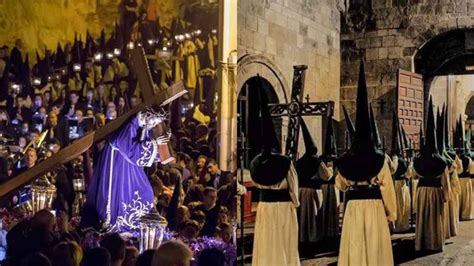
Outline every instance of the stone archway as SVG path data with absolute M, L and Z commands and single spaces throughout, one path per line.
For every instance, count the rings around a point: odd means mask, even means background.
M 257 74 L 269 82 L 275 91 L 278 97 L 279 103 L 287 103 L 289 98 L 286 93 L 289 87 L 289 83 L 285 80 L 284 76 L 278 68 L 277 66 L 272 63 L 269 59 L 262 55 L 251 54 L 247 54 L 238 59 L 237 89 L 238 88 L 237 94 L 239 94 L 241 89 L 247 80 L 257 75 Z
M 433 81 L 436 76 L 474 74 L 474 68 L 468 67 L 474 65 L 474 29 L 470 28 L 456 28 L 451 30 L 445 29 L 440 31 L 438 35 L 432 36 L 436 33 L 434 30 L 428 31 L 424 37 L 429 39 L 428 41 L 420 37 L 415 39 L 420 46 L 415 52 L 413 56 L 413 62 L 414 72 L 418 73 L 423 75 L 424 87 L 424 97 L 425 103 L 428 102 Z M 427 103 L 425 105 L 425 116 L 427 113 Z M 451 106 L 454 103 L 446 103 Z
M 256 76 L 257 74 L 268 82 L 268 86 L 272 88 L 278 100 L 275 102 L 282 103 L 288 103 L 289 99 L 289 95 L 287 95 L 287 91 L 289 91 L 289 84 L 285 79 L 278 67 L 269 59 L 262 55 L 252 54 L 246 54 L 238 59 L 237 86 L 237 90 L 236 94 L 240 95 L 241 91 L 245 83 Z M 232 137 L 233 147 L 238 147 L 238 136 L 236 135 Z M 280 126 L 287 123 L 286 118 L 282 118 Z M 284 137 L 281 141 L 282 148 L 285 144 Z M 237 106 L 236 104 L 234 112 L 237 113 Z

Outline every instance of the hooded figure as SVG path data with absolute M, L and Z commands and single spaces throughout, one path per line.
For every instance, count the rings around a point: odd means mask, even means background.
M 299 243 L 314 243 L 318 241 L 321 233 L 317 225 L 317 217 L 321 208 L 321 179 L 319 176 L 320 166 L 322 162 L 317 154 L 318 150 L 312 138 L 308 128 L 304 120 L 300 118 L 305 148 L 305 152 L 303 156 L 297 160 L 295 167 L 297 172 L 299 184 L 299 195 L 300 207 L 298 208 L 299 228 Z
M 345 107 L 346 106 L 343 106 L 343 110 L 346 123 L 348 134 L 349 132 L 350 142 L 351 144 L 355 134 L 355 128 L 351 119 Z M 347 145 L 347 147 L 350 147 L 350 145 Z
M 456 131 L 458 140 L 459 138 L 463 144 L 463 146 L 460 152 L 460 159 L 462 163 L 462 171 L 459 175 L 459 210 L 459 214 L 460 220 L 465 221 L 472 220 L 474 217 L 474 209 L 472 205 L 472 182 L 471 178 L 474 173 L 474 166 L 470 154 L 470 148 L 468 144 L 470 141 L 470 134 L 468 134 L 468 139 L 466 142 L 464 135 L 464 131 L 462 127 L 462 122 L 458 123 L 458 127 Z M 470 133 L 470 130 L 467 131 Z
M 321 160 L 317 154 L 318 150 L 313 140 L 305 122 L 301 117 L 301 125 L 305 147 L 305 152 L 303 156 L 297 160 L 295 166 L 298 176 L 299 183 L 299 187 L 306 187 L 310 188 L 319 189 L 321 185 L 317 182 L 316 177 L 318 170 L 316 166 L 320 164 Z
M 389 163 L 384 154 L 377 145 L 374 133 L 378 131 L 376 124 L 371 122 L 363 61 L 361 62 L 357 95 L 355 135 L 350 149 L 337 160 L 336 166 L 338 170 L 335 183 L 338 189 L 345 191 L 346 204 L 339 252 L 338 265 L 393 265 L 393 256 L 388 221 L 396 220 L 396 204 L 395 193 Z
M 409 230 L 409 222 L 411 201 L 410 190 L 406 183 L 411 178 L 409 168 L 409 162 L 404 157 L 402 151 L 402 135 L 397 115 L 394 110 L 392 121 L 392 145 L 390 154 L 397 167 L 393 175 L 397 206 L 397 218 L 394 224 L 394 232 L 404 232 Z
M 260 189 L 260 201 L 257 208 L 252 260 L 252 266 L 281 265 L 300 265 L 298 250 L 298 226 L 296 210 L 299 204 L 298 197 L 298 181 L 296 171 L 288 157 L 276 153 L 272 150 L 278 145 L 276 136 L 270 114 L 268 110 L 268 100 L 263 92 L 259 89 L 260 107 L 260 115 L 262 126 L 262 133 L 261 137 L 263 141 L 262 152 L 253 158 L 250 164 L 250 173 L 256 187 Z
M 318 222 L 320 225 L 320 230 L 319 230 L 321 237 L 327 241 L 335 240 L 339 233 L 339 213 L 338 209 L 339 201 L 339 192 L 335 186 L 335 175 L 337 170 L 333 168 L 334 161 L 337 160 L 337 154 L 336 139 L 334 133 L 332 118 L 329 118 L 326 128 L 325 139 L 324 152 L 321 157 L 323 161 L 320 166 L 320 171 L 322 198 L 322 204 L 320 213 L 318 215 Z
M 432 100 L 430 96 L 428 111 L 428 118 L 426 128 L 426 138 L 419 155 L 414 160 L 414 169 L 416 173 L 420 178 L 417 190 L 416 223 L 415 250 L 421 250 L 442 251 L 445 239 L 445 231 L 443 219 L 444 211 L 444 202 L 449 198 L 449 180 L 447 164 L 445 160 L 439 153 L 437 142 Z
M 444 222 L 446 239 L 451 237 L 457 235 L 457 225 L 459 222 L 459 205 L 458 198 L 460 191 L 460 184 L 458 175 L 462 172 L 462 163 L 455 151 L 449 152 L 448 147 L 446 142 L 447 126 L 446 128 L 447 120 L 447 111 L 445 105 L 443 105 L 442 111 L 438 118 L 437 125 L 437 142 L 438 140 L 440 154 L 444 157 L 449 171 L 449 180 L 451 189 L 451 193 L 449 199 L 444 205 L 445 208 L 444 213 Z

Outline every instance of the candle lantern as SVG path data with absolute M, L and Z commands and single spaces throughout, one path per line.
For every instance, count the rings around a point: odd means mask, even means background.
M 56 187 L 50 183 L 46 176 L 42 176 L 36 180 L 33 184 L 31 188 L 32 200 L 33 210 L 33 214 L 40 210 L 45 209 L 50 209 L 53 201 L 56 195 Z
M 75 192 L 84 192 L 85 190 L 85 186 L 84 179 L 80 178 L 74 178 L 76 179 L 72 179 L 73 183 L 73 187 Z
M 145 215 L 140 218 L 139 226 L 140 230 L 139 248 L 140 254 L 149 249 L 156 249 L 160 246 L 163 239 L 164 233 L 167 226 L 167 220 L 157 212 L 154 207 L 149 213 Z

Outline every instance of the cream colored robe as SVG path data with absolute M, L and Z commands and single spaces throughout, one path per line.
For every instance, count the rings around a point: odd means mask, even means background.
M 295 266 L 300 265 L 298 250 L 298 224 L 297 220 L 296 209 L 299 205 L 298 196 L 298 181 L 296 171 L 293 165 L 291 165 L 287 178 L 283 180 L 279 183 L 271 186 L 265 186 L 255 183 L 256 187 L 260 189 L 289 189 L 292 202 L 259 202 L 257 209 L 252 258 L 252 266 Z
M 396 197 L 397 207 L 397 218 L 394 223 L 394 232 L 403 232 L 408 231 L 410 226 L 409 221 L 410 215 L 411 201 L 410 190 L 405 180 L 394 180 L 394 184 Z M 412 173 L 412 163 L 410 163 L 407 170 L 405 174 L 405 179 L 410 181 Z
M 318 189 L 306 187 L 299 187 L 299 201 L 300 205 L 297 211 L 299 226 L 299 242 L 302 243 L 309 242 L 314 243 L 320 240 L 322 236 L 322 232 L 319 220 L 321 217 L 322 213 L 323 194 L 322 189 Z M 317 177 L 313 178 L 318 178 L 321 176 L 332 175 L 332 168 L 327 168 L 325 164 L 322 161 L 318 167 Z
M 416 221 L 415 244 L 415 249 L 418 250 L 442 251 L 445 241 L 444 208 L 444 203 L 449 199 L 450 189 L 449 174 L 447 166 L 445 170 L 441 175 L 441 187 L 432 187 L 418 186 L 417 191 L 417 214 Z
M 472 199 L 473 201 L 472 192 L 472 181 L 470 177 L 464 178 L 459 178 L 460 185 L 459 198 L 459 209 L 460 219 L 463 221 L 472 220 L 474 217 L 474 209 L 472 205 Z M 468 170 L 471 175 L 474 174 L 474 162 L 469 158 Z
M 356 200 L 349 201 L 346 208 L 344 218 L 338 260 L 338 265 L 394 265 L 390 233 L 388 223 L 396 220 L 396 200 L 394 187 L 389 162 L 392 160 L 386 160 L 379 174 L 370 181 L 371 184 L 379 184 L 383 200 L 378 199 Z M 344 191 L 354 184 L 339 173 L 336 177 L 336 187 Z
M 444 214 L 445 220 L 445 234 L 447 239 L 452 236 L 457 236 L 457 226 L 459 222 L 459 205 L 460 183 L 458 174 L 463 171 L 462 166 L 462 162 L 457 155 L 454 161 L 449 170 L 449 176 L 450 188 L 451 188 L 448 201 L 445 204 L 445 210 Z
M 339 232 L 339 215 L 338 208 L 340 200 L 339 199 L 339 191 L 334 184 L 321 184 L 322 198 L 322 204 L 320 213 L 318 215 L 318 229 L 320 237 L 328 237 L 330 238 L 338 236 Z M 319 168 L 319 178 L 325 181 L 330 181 L 335 175 L 333 167 L 330 165 L 326 165 L 326 163 L 322 162 Z

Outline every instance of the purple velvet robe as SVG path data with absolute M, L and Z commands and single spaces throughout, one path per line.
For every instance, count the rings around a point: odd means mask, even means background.
M 155 141 L 147 137 L 144 141 L 140 140 L 140 130 L 136 116 L 108 139 L 94 167 L 92 178 L 88 191 L 82 219 L 83 228 L 91 226 L 105 228 L 113 232 L 130 232 L 138 229 L 138 220 L 152 208 L 154 196 L 153 191 L 143 167 L 149 166 L 158 159 L 158 147 Z

